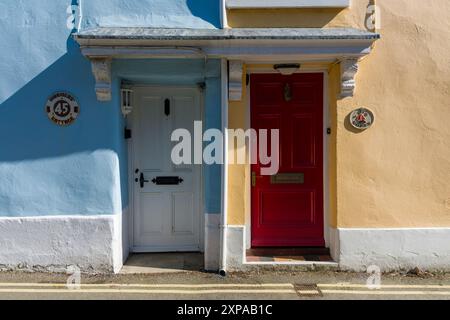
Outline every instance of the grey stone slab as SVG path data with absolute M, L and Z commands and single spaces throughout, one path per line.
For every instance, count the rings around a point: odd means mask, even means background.
M 379 34 L 352 28 L 245 28 L 223 29 L 182 29 L 152 28 L 145 28 L 97 27 L 99 28 L 86 29 L 74 35 L 79 39 L 103 39 L 138 40 L 153 40 L 157 41 L 166 40 L 202 40 L 206 41 L 211 40 L 375 40 L 380 38 Z

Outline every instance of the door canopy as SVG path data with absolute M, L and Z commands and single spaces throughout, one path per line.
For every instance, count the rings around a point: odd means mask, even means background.
M 111 99 L 111 59 L 154 58 L 213 58 L 226 59 L 230 61 L 229 75 L 230 83 L 230 100 L 242 100 L 242 75 L 244 62 L 262 62 L 267 63 L 283 61 L 326 62 L 332 63 L 337 62 L 341 64 L 341 97 L 352 96 L 355 88 L 355 76 L 358 70 L 358 61 L 364 56 L 370 53 L 372 45 L 381 35 L 352 28 L 245 28 L 223 29 L 166 29 L 144 28 L 106 28 L 100 27 L 82 31 L 74 35 L 76 41 L 80 44 L 82 53 L 92 61 L 92 68 L 96 81 L 97 98 L 102 101 L 107 101 Z

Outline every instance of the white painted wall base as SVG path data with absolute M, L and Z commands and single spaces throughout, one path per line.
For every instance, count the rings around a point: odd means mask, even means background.
M 130 210 L 127 206 L 127 208 L 123 209 L 122 213 L 121 222 L 119 226 L 121 230 L 121 234 L 122 238 L 121 237 L 122 245 L 122 264 L 126 264 L 125 263 L 129 256 L 131 247 L 130 240 Z
M 205 231 L 204 258 L 205 270 L 210 271 L 218 271 L 220 263 L 220 232 L 221 214 L 205 214 Z
M 338 230 L 330 227 L 329 230 L 329 237 L 328 241 L 330 252 L 330 254 L 334 261 L 339 261 L 340 246 Z
M 310 262 L 306 261 L 290 262 L 247 262 L 246 257 L 246 226 L 235 225 L 233 226 L 227 226 L 226 233 L 227 231 L 227 264 L 226 269 L 228 272 L 239 271 L 252 271 L 267 270 L 271 271 L 276 270 L 292 271 L 299 270 L 303 271 L 316 270 L 316 268 L 322 268 L 322 270 L 334 270 L 339 266 L 335 263 L 327 262 Z
M 376 265 L 384 271 L 410 270 L 417 267 L 428 271 L 450 271 L 450 228 L 396 229 L 330 229 L 330 252 L 334 261 L 339 262 L 340 269 L 352 271 L 365 272 L 369 266 Z M 250 269 L 245 261 L 246 237 L 246 226 L 227 226 L 227 271 L 242 271 Z
M 226 259 L 227 267 L 227 271 L 239 271 L 244 269 L 245 258 L 245 254 L 246 242 L 245 243 L 246 228 L 245 226 L 237 225 L 234 226 L 230 225 L 226 227 L 227 243 L 227 261 Z
M 0 270 L 27 270 L 57 272 L 64 272 L 68 266 L 76 265 L 84 272 L 119 272 L 122 266 L 123 257 L 122 244 L 121 215 L 109 216 L 89 216 L 85 217 L 77 216 L 61 216 L 22 218 L 0 218 Z
M 366 271 L 368 266 L 375 265 L 380 267 L 382 271 L 409 270 L 417 267 L 425 270 L 434 271 L 450 271 L 450 228 L 434 228 L 412 229 L 403 228 L 401 229 L 339 229 L 334 231 L 338 234 L 339 245 L 334 248 L 338 253 L 338 259 L 341 269 L 356 271 Z

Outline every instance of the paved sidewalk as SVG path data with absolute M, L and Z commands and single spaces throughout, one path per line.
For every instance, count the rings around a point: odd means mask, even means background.
M 30 273 L 0 273 L 0 299 L 53 299 L 57 300 L 72 299 L 80 300 L 103 299 L 112 299 L 116 300 L 133 299 L 145 300 L 150 299 L 194 299 L 225 300 L 242 299 L 253 300 L 266 299 L 270 300 L 285 299 L 293 300 L 318 299 L 436 299 L 450 300 L 450 274 L 416 276 L 401 274 L 391 274 L 382 276 L 382 284 L 379 290 L 370 290 L 366 284 L 368 276 L 364 274 L 333 272 L 273 272 L 251 273 L 235 273 L 223 278 L 217 275 L 198 272 L 125 275 L 112 275 L 82 276 L 80 290 L 69 290 L 66 285 L 68 275 L 57 275 Z

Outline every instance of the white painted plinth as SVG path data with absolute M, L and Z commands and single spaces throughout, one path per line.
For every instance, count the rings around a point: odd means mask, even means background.
M 330 229 L 330 252 L 334 261 L 338 262 L 340 269 L 349 271 L 366 272 L 369 266 L 377 266 L 383 271 L 410 270 L 416 268 L 429 271 L 450 271 L 450 228 L 433 228 L 365 229 L 350 229 L 340 228 L 338 229 Z M 241 271 L 250 270 L 254 267 L 264 265 L 264 263 L 247 263 L 245 259 L 245 226 L 228 226 L 226 230 L 227 238 L 227 271 Z M 313 264 L 317 267 L 334 267 L 334 263 L 305 262 L 304 265 Z M 281 263 L 269 263 L 276 268 L 282 267 Z
M 221 232 L 220 228 L 221 216 L 220 214 L 206 214 L 205 219 L 205 245 L 204 260 L 205 270 L 210 271 L 218 271 L 220 263 L 220 257 L 221 247 L 220 249 Z
M 231 226 L 227 226 L 226 232 L 227 240 L 227 254 L 226 258 L 227 264 L 227 271 L 235 271 L 244 270 L 245 256 L 246 253 L 245 236 L 246 235 L 245 226 L 233 226 L 229 225 Z
M 429 271 L 450 271 L 450 228 L 427 228 L 409 229 L 406 228 L 402 229 L 337 229 L 339 244 L 335 249 L 339 252 L 335 253 L 338 259 L 340 267 L 345 270 L 360 271 L 366 271 L 369 266 L 374 265 L 378 266 L 383 271 L 409 270 L 417 267 Z
M 119 272 L 123 261 L 121 219 L 120 215 L 108 216 L 69 216 L 61 216 L 22 218 L 0 218 L 0 270 L 25 270 L 57 272 L 63 272 L 69 266 L 77 266 L 84 272 Z

